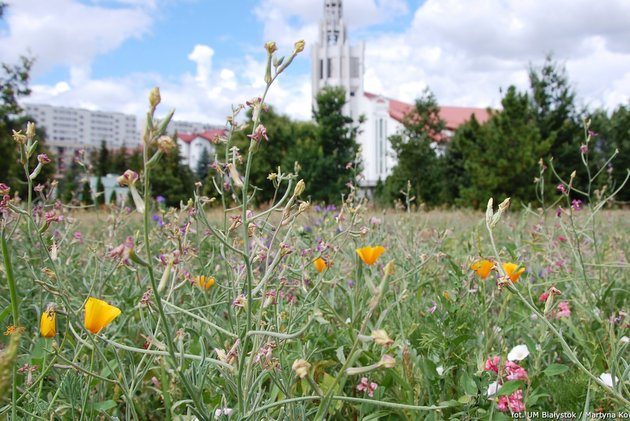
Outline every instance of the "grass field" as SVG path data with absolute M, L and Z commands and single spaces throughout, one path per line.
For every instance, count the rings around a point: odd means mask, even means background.
M 203 217 L 193 209 L 154 211 L 150 229 L 151 259 L 146 254 L 140 215 L 127 209 L 96 213 L 57 210 L 63 218 L 50 224 L 40 239 L 21 225 L 6 238 L 19 300 L 19 332 L 5 337 L 2 414 L 12 411 L 9 357 L 16 363 L 17 417 L 54 419 L 107 418 L 151 419 L 225 416 L 255 419 L 308 419 L 327 414 L 332 419 L 507 418 L 511 411 L 621 411 L 628 406 L 627 334 L 628 261 L 630 220 L 628 211 L 602 211 L 594 215 L 586 208 L 543 215 L 517 210 L 505 214 L 492 231 L 498 255 L 494 251 L 483 213 L 461 211 L 417 213 L 375 212 L 346 205 L 340 209 L 309 209 L 281 228 L 281 209 L 273 217 L 250 215 L 256 225 L 249 233 L 252 279 L 252 302 L 246 298 L 247 268 L 238 252 L 243 240 L 234 218 L 226 218 L 227 235 L 219 240 L 223 211 L 213 211 Z M 96 333 L 89 330 L 85 310 L 87 297 L 95 297 L 120 309 L 120 314 Z M 470 266 L 482 259 L 515 263 L 525 269 L 516 282 L 507 282 L 498 266 L 483 280 Z M 56 325 L 54 337 L 42 337 L 39 320 L 53 302 Z M 372 266 L 365 263 L 355 250 L 368 245 L 381 246 L 385 249 Z M 12 327 L 9 293 L 3 283 L 1 324 L 8 334 Z M 147 268 L 153 267 L 165 319 L 160 316 Z M 539 296 L 554 287 L 562 293 L 542 302 Z M 164 324 L 168 327 L 174 359 L 170 356 Z M 325 260 L 321 273 L 313 262 L 319 257 Z M 11 349 L 9 338 L 20 338 L 17 349 Z M 94 315 L 97 324 L 110 316 Z

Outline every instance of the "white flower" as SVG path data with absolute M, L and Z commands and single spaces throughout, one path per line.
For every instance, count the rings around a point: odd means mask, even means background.
M 444 370 L 443 366 L 438 366 L 437 368 L 436 366 L 436 371 L 439 376 L 443 376 L 442 375 L 444 371 Z
M 524 359 L 529 355 L 529 351 L 526 345 L 516 345 L 508 354 L 507 359 L 510 361 L 520 361 Z
M 220 408 L 215 410 L 215 415 L 214 413 L 215 418 L 217 418 L 223 415 L 227 416 L 225 417 L 230 417 L 233 411 L 233 409 L 225 407 L 226 408 Z
M 607 386 L 611 388 L 613 388 L 613 379 L 616 384 L 618 380 L 615 376 L 615 378 L 609 373 L 602 373 L 599 377 L 600 380 Z
M 488 397 L 491 397 L 497 393 L 501 387 L 502 386 L 498 384 L 498 382 L 494 381 L 496 382 L 493 382 L 488 385 L 487 394 Z
M 623 344 L 628 344 L 630 342 L 630 338 L 626 337 L 628 336 L 622 336 L 624 337 L 620 338 L 620 342 Z

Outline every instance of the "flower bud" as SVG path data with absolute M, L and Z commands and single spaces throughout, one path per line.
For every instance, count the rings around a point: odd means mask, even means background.
M 126 170 L 123 175 L 119 176 L 117 180 L 120 186 L 134 186 L 138 179 L 139 179 L 139 174 L 134 171 L 130 170 Z
M 27 140 L 27 137 L 23 134 L 21 130 L 19 131 L 17 131 L 13 130 L 13 134 L 12 136 L 15 142 L 19 144 L 26 144 Z
M 37 157 L 38 162 L 43 165 L 51 162 L 50 158 L 45 154 L 39 154 Z
M 294 50 L 296 54 L 301 52 L 304 50 L 305 46 L 305 42 L 304 40 L 300 40 L 294 43 Z
M 292 369 L 300 379 L 304 379 L 308 374 L 311 364 L 306 361 L 307 360 L 301 359 L 296 359 L 292 365 Z
M 265 43 L 265 48 L 270 55 L 277 51 L 277 47 L 275 42 L 271 41 Z
M 150 92 L 148 97 L 150 105 L 152 109 L 155 109 L 157 106 L 161 101 L 160 91 L 158 87 L 154 87 Z
M 27 138 L 31 139 L 34 138 L 36 134 L 36 130 L 35 123 L 31 122 L 28 122 L 27 125 L 26 134 Z
M 157 146 L 158 150 L 165 154 L 167 154 L 176 148 L 177 146 L 176 144 L 170 136 L 165 135 L 161 136 L 157 139 Z
M 396 363 L 395 359 L 389 355 L 385 354 L 386 355 L 383 355 L 379 363 L 379 366 L 385 368 L 391 368 L 395 367 Z
M 305 184 L 303 180 L 299 180 L 295 187 L 294 192 L 294 196 L 300 196 L 303 192 L 305 188 Z
M 379 329 L 372 332 L 371 337 L 374 341 L 377 344 L 381 346 L 387 347 L 393 344 L 394 342 L 388 335 L 386 331 L 382 329 Z

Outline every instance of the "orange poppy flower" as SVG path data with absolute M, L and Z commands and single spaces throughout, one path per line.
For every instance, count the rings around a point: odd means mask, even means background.
M 328 264 L 327 263 L 324 259 L 320 257 L 321 258 L 317 258 L 313 263 L 317 271 L 320 273 L 327 269 L 328 268 Z
M 85 306 L 85 316 L 84 323 L 86 328 L 91 332 L 95 334 L 99 333 L 103 328 L 107 326 L 117 317 L 121 314 L 121 309 L 111 305 L 104 301 L 89 296 Z
M 509 262 L 511 263 L 504 263 L 502 266 L 506 274 L 514 284 L 517 281 L 521 275 L 521 274 L 525 272 L 525 268 L 523 267 L 522 266 L 519 270 L 519 265 Z
M 356 249 L 356 252 L 364 263 L 368 265 L 373 265 L 377 261 L 379 257 L 385 250 L 385 248 L 381 246 L 367 246 L 362 248 Z
M 484 279 L 488 277 L 491 271 L 494 267 L 494 263 L 488 260 L 481 260 L 472 264 L 470 268 L 477 273 L 477 275 Z

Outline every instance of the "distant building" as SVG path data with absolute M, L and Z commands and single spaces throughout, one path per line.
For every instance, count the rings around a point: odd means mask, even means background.
M 217 129 L 217 126 L 209 124 L 196 122 L 174 120 L 169 123 L 168 129 L 168 133 L 172 134 L 177 133 L 201 133 L 212 130 Z
M 413 109 L 413 105 L 364 91 L 364 55 L 365 45 L 361 43 L 355 46 L 350 45 L 347 36 L 347 31 L 343 17 L 343 0 L 324 0 L 324 18 L 320 25 L 319 41 L 313 46 L 311 54 L 312 97 L 314 106 L 316 96 L 321 89 L 327 86 L 340 86 L 345 89 L 347 102 L 343 112 L 352 118 L 357 125 L 361 116 L 365 118 L 357 138 L 362 151 L 363 179 L 360 186 L 369 193 L 375 187 L 379 179 L 384 181 L 396 164 L 396 157 L 388 140 L 390 136 L 395 134 L 401 130 L 404 116 Z M 443 139 L 448 139 L 458 127 L 474 115 L 479 122 L 485 122 L 489 117 L 488 111 L 480 108 L 440 106 L 440 117 L 446 121 L 446 128 Z M 436 142 L 435 147 L 439 152 L 442 148 Z
M 39 104 L 24 104 L 25 114 L 34 118 L 38 126 L 46 128 L 46 144 L 57 160 L 57 165 L 61 173 L 71 161 L 77 150 L 82 149 L 89 151 L 99 148 L 103 140 L 109 149 L 117 149 L 124 146 L 134 148 L 139 145 L 140 139 L 135 116 L 116 112 L 91 111 L 86 109 L 63 107 Z
M 198 133 L 178 133 L 177 142 L 182 159 L 182 163 L 188 165 L 192 171 L 196 171 L 204 150 L 211 156 L 214 154 L 215 148 L 215 144 L 220 136 L 224 135 L 226 129 L 214 127 L 215 128 Z
M 112 204 L 121 205 L 129 201 L 128 200 L 129 188 L 120 186 L 117 180 L 119 175 L 112 174 L 108 174 L 104 177 L 101 177 L 101 181 L 103 185 L 104 191 L 105 192 L 99 193 L 104 195 L 104 204 Z M 92 193 L 93 199 L 96 204 L 98 198 L 96 197 L 98 184 L 98 177 L 92 175 L 89 179 L 90 188 Z M 127 205 L 132 206 L 131 204 L 127 203 Z

